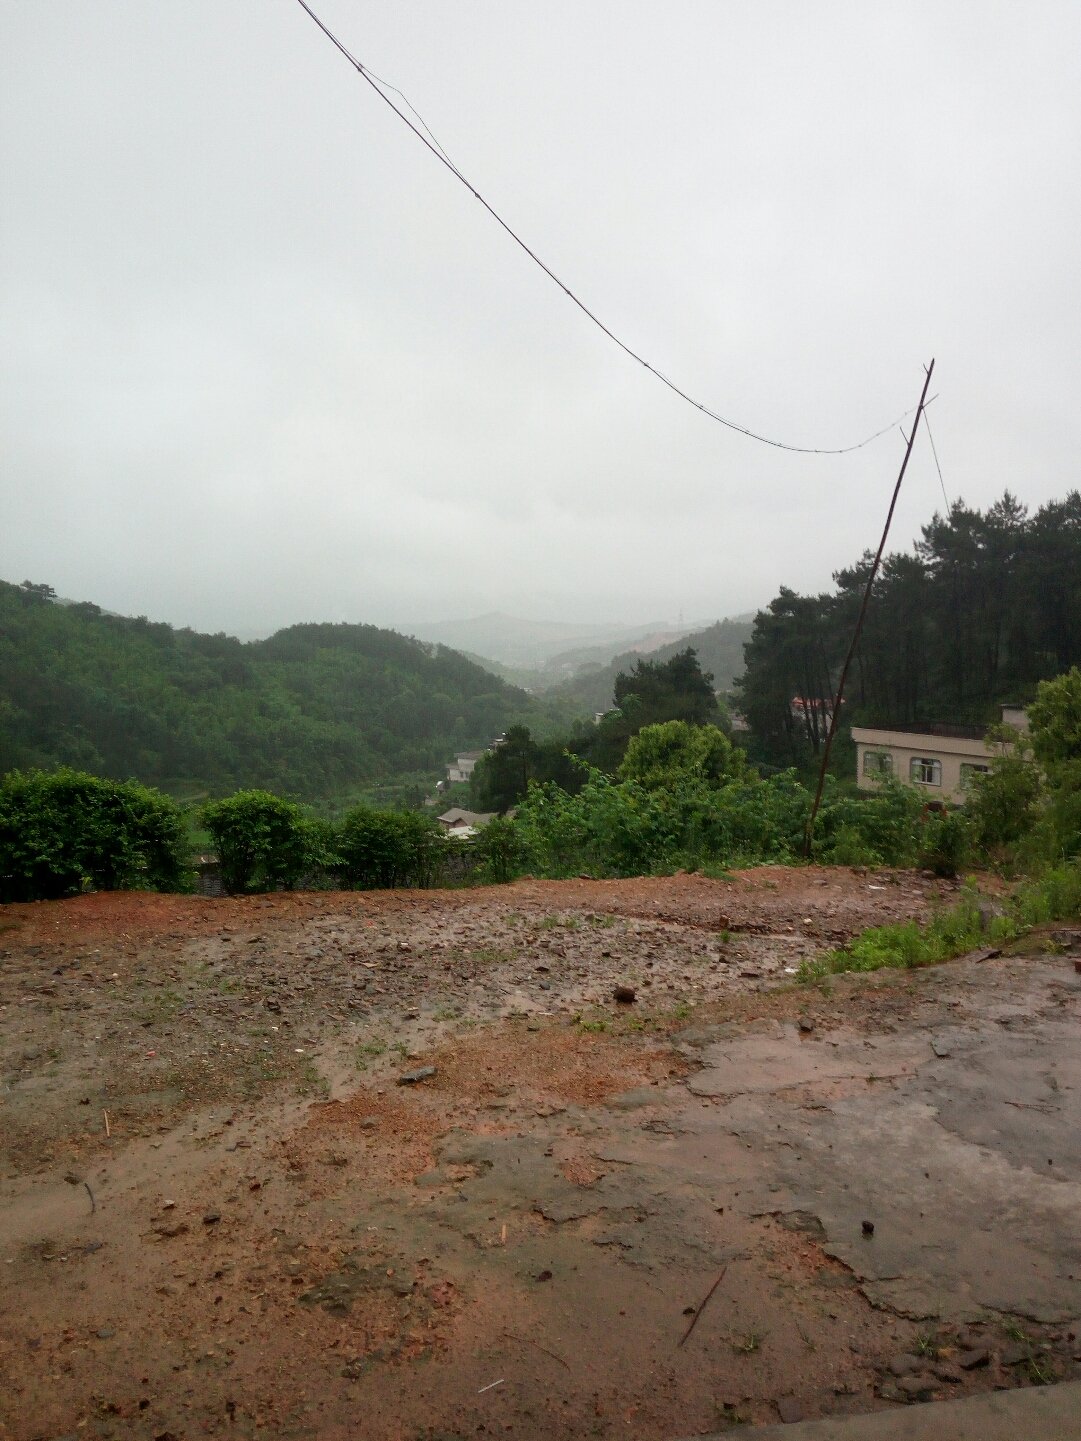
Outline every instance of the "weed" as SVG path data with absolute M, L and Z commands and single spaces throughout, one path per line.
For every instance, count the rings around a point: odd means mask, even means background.
M 577 1026 L 581 1031 L 589 1033 L 600 1033 L 607 1032 L 610 1024 L 606 1018 L 600 1017 L 587 1018 L 578 1012 L 572 1019 L 572 1024 Z
M 369 1060 L 377 1058 L 385 1054 L 388 1048 L 386 1042 L 380 1039 L 358 1044 L 354 1053 L 356 1070 L 365 1071 Z
M 576 916 L 554 916 L 550 915 L 542 918 L 537 924 L 537 929 L 547 931 L 559 928 L 575 931 L 579 929 L 581 923 Z
M 1002 1329 L 1008 1338 L 1019 1344 L 1028 1344 L 1029 1336 L 1019 1322 L 1012 1317 L 1003 1322 Z
M 734 1403 L 713 1401 L 717 1421 L 727 1427 L 745 1426 L 750 1420 L 749 1414 L 742 1413 Z
M 1049 1361 L 1045 1358 L 1031 1356 L 1023 1363 L 1026 1374 L 1033 1385 L 1045 1386 L 1052 1384 L 1056 1380 L 1054 1371 Z
M 460 1009 L 452 1006 L 437 1009 L 433 1014 L 434 1021 L 448 1021 L 460 1019 L 461 1014 Z
M 920 1333 L 916 1336 L 914 1347 L 916 1354 L 922 1357 L 937 1358 L 939 1351 L 937 1341 L 933 1333 Z
M 751 1331 L 742 1335 L 729 1337 L 729 1342 L 733 1350 L 740 1354 L 753 1354 L 759 1350 L 765 1337 L 765 1333 L 760 1333 L 756 1331 Z
M 321 1074 L 313 1061 L 304 1061 L 297 1084 L 297 1093 L 302 1096 L 314 1094 L 323 1099 L 328 1098 L 330 1091 L 330 1085 L 328 1079 Z
M 470 959 L 474 964 L 493 965 L 514 960 L 514 956 L 512 952 L 496 947 L 480 947 L 469 951 Z

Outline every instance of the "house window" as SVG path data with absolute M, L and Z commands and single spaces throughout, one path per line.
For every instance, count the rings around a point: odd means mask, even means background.
M 990 769 L 989 765 L 976 763 L 962 763 L 960 767 L 960 782 L 962 789 L 968 789 L 971 785 L 973 776 L 987 774 Z
M 941 762 L 936 759 L 924 757 L 912 757 L 910 761 L 910 779 L 913 783 L 931 786 L 941 786 L 942 782 L 941 771 Z
M 863 761 L 863 773 L 864 777 L 883 778 L 893 774 L 893 756 L 887 751 L 875 751 L 869 750 L 864 752 Z

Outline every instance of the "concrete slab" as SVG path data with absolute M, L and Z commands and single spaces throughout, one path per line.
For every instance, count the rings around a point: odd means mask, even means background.
M 1081 1441 L 1081 1382 L 1057 1386 L 988 1393 L 956 1401 L 920 1405 L 840 1419 L 835 1418 L 760 1427 L 741 1427 L 695 1439 L 699 1441 L 728 1441 L 741 1436 L 753 1441 Z

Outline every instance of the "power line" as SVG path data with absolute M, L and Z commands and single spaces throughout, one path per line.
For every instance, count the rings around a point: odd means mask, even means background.
M 951 504 L 945 488 L 943 476 L 929 421 L 929 417 L 926 407 L 924 413 L 924 421 L 932 451 L 948 516 L 951 508 Z
M 858 645 L 877 573 L 883 556 L 901 487 L 912 452 L 921 416 L 926 417 L 927 395 L 935 363 L 932 357 L 929 366 L 925 367 L 925 380 L 910 433 L 906 438 L 906 449 L 892 495 L 878 548 L 868 575 L 854 630 L 842 667 L 835 696 L 833 700 L 829 727 L 823 752 L 816 793 L 805 829 L 804 844 L 804 856 L 809 859 L 812 852 L 814 826 L 821 802 L 830 754 L 844 698 L 844 690 L 849 669 Z
M 887 433 L 914 412 L 910 410 L 855 444 L 832 448 L 794 445 L 764 435 L 724 417 L 693 397 L 614 333 L 550 268 L 525 242 L 453 163 L 402 91 L 381 81 L 355 57 L 304 0 L 298 0 L 299 5 L 374 91 L 423 144 L 481 204 L 496 222 L 526 254 L 605 335 L 627 355 L 642 366 L 677 395 L 708 418 L 754 441 L 785 451 L 802 454 L 841 455 L 860 450 Z M 422 133 L 385 92 L 383 85 L 401 96 L 427 133 Z

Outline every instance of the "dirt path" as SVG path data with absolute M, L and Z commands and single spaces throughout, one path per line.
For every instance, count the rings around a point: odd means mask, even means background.
M 0 911 L 0 1045 L 4 1160 L 0 1226 L 0 1436 L 256 1435 L 445 1438 L 469 1435 L 673 1437 L 749 1421 L 867 1409 L 918 1395 L 1056 1378 L 1075 1372 L 1072 1318 L 1081 1311 L 1065 1208 L 1076 1203 L 1081 1161 L 1058 1128 L 1077 1117 L 1072 1065 L 1080 980 L 1058 956 L 792 988 L 798 960 L 873 923 L 927 912 L 939 885 L 910 874 L 760 870 L 724 880 L 536 883 L 467 892 L 278 896 L 228 901 L 110 895 Z M 939 1142 L 918 1225 L 899 1226 L 892 1196 L 912 1197 L 926 1112 L 949 1112 L 956 1150 Z M 988 1031 L 1009 1042 L 998 1072 L 950 1060 Z M 987 1242 L 997 1226 L 1016 1239 L 1016 1279 Z M 987 1092 L 1007 1089 L 986 1135 Z M 1024 1149 L 1048 1150 L 1052 1180 Z M 635 989 L 633 1005 L 612 1000 L 617 984 Z M 974 1186 L 983 1207 L 958 1220 Z M 951 1247 L 951 1223 L 970 1240 Z

